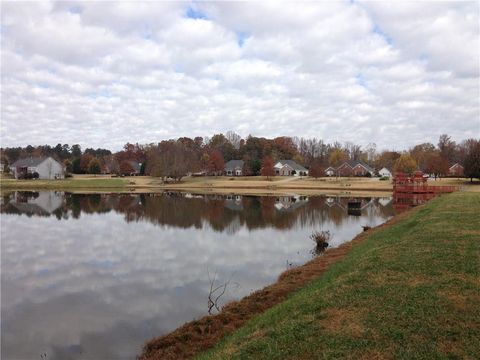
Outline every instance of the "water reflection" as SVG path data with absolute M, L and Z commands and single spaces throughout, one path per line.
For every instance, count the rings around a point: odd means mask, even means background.
M 105 194 L 72 194 L 60 192 L 16 192 L 3 197 L 1 211 L 7 214 L 20 214 L 44 216 L 55 216 L 58 220 L 79 219 L 83 214 L 99 214 L 112 212 L 123 214 L 126 222 L 147 221 L 157 225 L 170 226 L 181 228 L 203 228 L 205 221 L 214 231 L 227 232 L 234 235 L 243 225 L 249 230 L 270 227 L 281 229 L 288 229 L 296 225 L 309 226 L 321 225 L 326 219 L 340 226 L 350 215 L 357 216 L 365 215 L 372 219 L 378 216 L 388 217 L 393 215 L 393 209 L 390 205 L 392 198 L 368 198 L 354 199 L 361 205 L 353 211 L 350 207 L 351 199 L 342 197 L 304 196 L 280 196 L 198 195 L 175 192 L 158 194 L 127 194 L 123 195 Z
M 394 214 L 390 198 L 363 198 L 361 216 L 348 216 L 348 199 L 333 197 L 311 197 L 291 196 L 273 197 L 200 195 L 176 193 L 132 195 L 81 195 L 58 192 L 17 192 L 1 197 L 1 265 L 2 359 L 38 359 L 45 353 L 47 359 L 133 359 L 145 340 L 172 330 L 183 323 L 206 313 L 210 283 L 207 272 L 216 273 L 219 284 L 231 281 L 239 286 L 229 288 L 222 298 L 223 302 L 243 296 L 274 281 L 287 264 L 298 265 L 310 259 L 313 245 L 309 237 L 313 230 L 329 230 L 332 235 L 328 247 L 335 247 L 362 231 L 361 225 L 376 226 Z

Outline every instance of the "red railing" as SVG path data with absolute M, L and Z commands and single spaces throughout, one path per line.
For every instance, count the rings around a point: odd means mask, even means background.
M 422 204 L 442 193 L 450 193 L 458 190 L 457 186 L 445 186 L 441 185 L 437 186 L 427 185 L 427 179 L 422 172 L 416 172 L 410 177 L 402 173 L 397 173 L 394 178 L 393 183 L 393 193 L 394 207 L 399 210 Z

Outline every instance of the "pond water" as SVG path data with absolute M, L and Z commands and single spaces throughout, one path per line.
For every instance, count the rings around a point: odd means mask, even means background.
M 181 193 L 104 195 L 77 195 L 60 192 L 15 192 L 1 197 L 1 359 L 33 359 L 135 359 L 147 339 L 169 332 L 188 321 L 208 314 L 207 303 L 211 282 L 214 277 L 216 286 L 229 281 L 226 292 L 219 300 L 219 306 L 230 300 L 240 298 L 275 281 L 280 273 L 290 267 L 302 264 L 313 257 L 315 245 L 309 237 L 314 230 L 331 231 L 330 247 L 336 247 L 362 231 L 362 225 L 376 226 L 394 215 L 391 198 L 362 198 L 359 211 L 348 211 L 348 198 L 317 196 L 304 197 L 292 195 L 279 197 L 199 195 Z

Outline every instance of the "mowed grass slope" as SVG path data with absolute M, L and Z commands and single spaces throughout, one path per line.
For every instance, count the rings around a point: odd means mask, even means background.
M 344 260 L 336 264 L 322 276 L 284 302 L 255 318 L 223 341 L 210 352 L 199 355 L 198 359 L 410 359 L 478 359 L 480 355 L 480 193 L 453 193 L 433 200 L 402 221 L 371 236 L 354 248 Z
M 128 183 L 126 180 L 117 178 L 102 178 L 86 178 L 84 179 L 70 178 L 59 180 L 26 180 L 4 179 L 0 182 L 1 189 L 18 190 L 26 189 L 45 190 L 57 190 L 80 189 L 113 189 L 126 187 Z

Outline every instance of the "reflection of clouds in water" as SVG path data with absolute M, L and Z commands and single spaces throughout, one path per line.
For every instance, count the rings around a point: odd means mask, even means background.
M 200 229 L 164 225 L 160 227 L 145 219 L 127 223 L 122 213 L 108 212 L 99 214 L 84 214 L 77 220 L 59 221 L 53 217 L 26 217 L 2 214 L 1 236 L 2 284 L 2 349 L 6 357 L 37 358 L 42 350 L 48 351 L 52 359 L 85 358 L 133 358 L 145 340 L 171 330 L 185 322 L 205 314 L 209 284 L 207 270 L 218 273 L 224 280 L 233 274 L 232 282 L 237 282 L 241 286 L 231 288 L 224 301 L 243 296 L 275 280 L 285 268 L 285 260 L 301 263 L 310 257 L 309 250 L 314 246 L 309 239 L 313 227 L 303 227 L 304 219 L 298 218 L 292 227 L 279 230 L 270 226 L 250 230 L 238 217 L 233 219 L 223 232 L 214 231 L 209 222 L 202 222 Z M 332 230 L 331 247 L 352 238 L 367 221 L 366 217 L 344 217 L 340 225 L 336 219 L 326 221 L 321 228 Z M 23 342 L 24 337 L 29 337 L 28 343 Z M 378 216 L 377 223 L 384 221 Z

